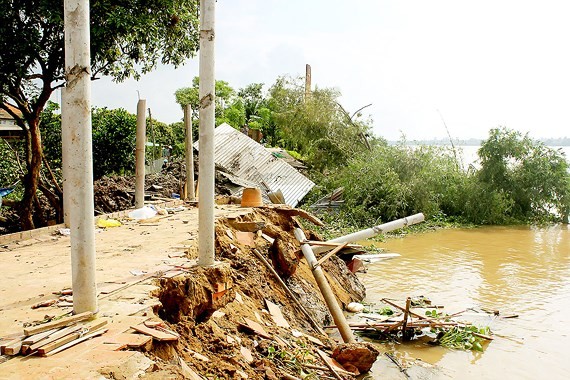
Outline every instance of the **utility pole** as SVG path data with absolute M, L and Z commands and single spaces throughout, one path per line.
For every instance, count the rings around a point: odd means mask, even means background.
M 192 120 L 192 110 L 191 105 L 187 105 L 184 109 L 184 120 L 186 133 L 185 148 L 186 177 L 186 200 L 193 201 L 195 200 L 194 167 L 193 152 Z
M 66 85 L 62 93 L 62 136 L 64 168 L 64 195 L 68 199 L 66 203 L 70 230 L 73 302 L 73 310 L 75 314 L 98 311 L 95 272 L 95 242 L 92 151 L 90 39 L 89 0 L 64 0 L 65 72 Z
M 136 142 L 135 159 L 136 163 L 135 170 L 135 208 L 138 209 L 144 207 L 144 196 L 145 174 L 145 154 L 146 132 L 146 99 L 139 99 L 137 106 Z
M 308 64 L 306 64 L 306 68 L 305 85 L 305 103 L 310 98 L 311 94 L 311 66 Z
M 215 234 L 214 221 L 214 203 L 215 175 L 214 152 L 215 106 L 215 34 L 214 30 L 215 24 L 215 6 L 216 0 L 200 0 L 200 42 L 199 65 L 199 174 L 199 250 L 198 266 L 210 266 L 214 265 L 215 252 L 214 247 Z

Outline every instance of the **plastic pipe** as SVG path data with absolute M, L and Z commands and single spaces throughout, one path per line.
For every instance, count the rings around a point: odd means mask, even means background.
M 88 0 L 64 0 L 65 71 L 66 85 L 62 92 L 62 138 L 63 149 L 67 153 L 63 155 L 65 169 L 64 185 L 67 199 L 69 224 L 70 228 L 73 302 L 73 310 L 76 315 L 85 312 L 97 312 L 97 306 L 95 269 L 95 229 L 93 221 L 94 209 L 93 186 L 91 108 L 91 87 L 89 9 Z
M 138 209 L 144 207 L 145 167 L 145 154 L 146 132 L 146 99 L 139 99 L 137 106 L 136 142 L 135 159 L 136 163 L 135 170 L 135 208 Z
M 214 43 L 215 35 L 214 31 L 215 23 L 215 0 L 200 0 L 200 42 L 199 65 L 199 168 L 199 249 L 198 266 L 214 266 L 214 241 L 215 237 L 214 220 L 215 173 L 214 154 L 215 102 L 215 58 Z
M 346 242 L 349 243 L 362 241 L 382 233 L 388 232 L 407 226 L 419 223 L 425 220 L 423 213 L 419 213 L 413 215 L 363 230 L 327 241 L 329 243 L 342 243 Z M 335 247 L 316 247 L 312 250 L 316 253 L 321 253 L 330 250 Z
M 192 121 L 192 109 L 190 105 L 187 105 L 184 110 L 184 118 L 186 134 L 185 146 L 185 150 L 186 158 L 185 156 L 186 170 L 186 200 L 193 201 L 195 200 L 194 168 L 193 151 Z
M 350 326 L 348 324 L 340 306 L 339 305 L 320 265 L 317 265 L 317 260 L 310 245 L 308 244 L 302 244 L 301 249 L 304 256 L 307 261 L 327 306 L 340 333 L 342 338 L 345 343 L 352 343 L 356 342 Z M 302 242 L 306 240 L 304 232 L 300 229 L 296 227 L 294 234 L 298 241 Z

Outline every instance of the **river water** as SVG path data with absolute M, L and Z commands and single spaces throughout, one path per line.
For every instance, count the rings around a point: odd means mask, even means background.
M 434 304 L 445 306 L 445 311 L 449 314 L 473 307 L 499 310 L 501 314 L 517 313 L 519 318 L 504 319 L 481 313 L 469 312 L 477 325 L 489 325 L 496 338 L 485 346 L 484 352 L 460 351 L 431 346 L 418 341 L 402 344 L 377 344 L 382 352 L 391 351 L 402 363 L 412 364 L 415 358 L 435 366 L 431 370 L 411 378 L 456 379 L 570 379 L 570 350 L 567 342 L 570 337 L 570 228 L 566 225 L 544 228 L 522 227 L 487 227 L 471 229 L 448 229 L 391 239 L 380 245 L 389 252 L 401 253 L 401 257 L 368 265 L 366 274 L 358 274 L 368 290 L 365 302 L 378 303 L 383 297 L 395 299 L 404 306 L 406 297 L 423 295 L 431 299 Z M 393 370 L 389 371 L 385 361 L 378 361 L 372 371 L 374 379 L 405 379 L 403 374 Z

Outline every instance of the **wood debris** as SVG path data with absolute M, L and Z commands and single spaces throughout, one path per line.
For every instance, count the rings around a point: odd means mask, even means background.
M 85 322 L 89 319 L 93 317 L 93 313 L 87 312 L 77 315 L 63 318 L 53 321 L 24 329 L 23 334 L 13 338 L 14 339 L 4 341 L 0 347 L 2 355 L 13 356 L 20 354 L 25 355 L 32 355 L 37 354 L 41 356 L 50 356 L 107 331 L 108 330 L 102 328 L 108 323 L 108 319 L 96 319 L 89 322 Z

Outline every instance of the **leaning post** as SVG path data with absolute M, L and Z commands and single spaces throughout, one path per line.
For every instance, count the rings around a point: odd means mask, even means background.
M 215 175 L 214 152 L 215 104 L 215 58 L 214 44 L 215 34 L 214 30 L 215 24 L 215 6 L 216 0 L 200 0 L 200 42 L 199 65 L 199 186 L 199 249 L 198 266 L 214 266 L 214 241 L 215 237 L 214 220 L 214 203 Z
M 344 343 L 354 343 L 356 340 L 337 300 L 327 280 L 324 272 L 318 263 L 312 248 L 309 244 L 303 243 L 306 239 L 304 232 L 299 228 L 294 229 L 294 235 L 301 244 L 301 250 L 311 270 L 327 306 L 340 333 Z
M 98 311 L 95 271 L 95 241 L 92 152 L 90 39 L 89 0 L 64 0 L 65 74 L 66 83 L 62 93 L 62 133 L 64 176 L 64 195 L 68 199 L 66 203 L 70 229 L 73 302 L 73 310 L 75 314 Z

